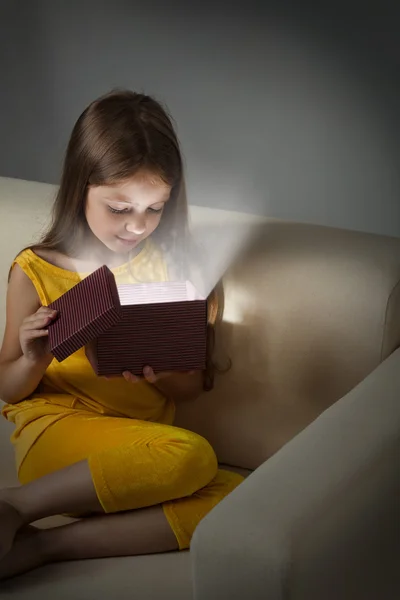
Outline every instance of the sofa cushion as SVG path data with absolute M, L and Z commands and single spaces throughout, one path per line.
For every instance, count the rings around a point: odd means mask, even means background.
M 157 555 L 100 559 L 56 564 L 47 566 L 10 580 L 1 582 L 1 600 L 42 600 L 46 598 L 55 598 L 59 600 L 162 600 L 191 600 L 193 596 L 191 578 L 191 570 L 190 553 L 185 551 Z

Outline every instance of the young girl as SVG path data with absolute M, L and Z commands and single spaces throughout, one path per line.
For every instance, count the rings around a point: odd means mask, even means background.
M 218 469 L 216 456 L 208 442 L 197 434 L 173 426 L 175 403 L 196 398 L 212 377 L 210 359 L 207 372 L 161 374 L 156 377 L 149 364 L 140 379 L 126 372 L 116 379 L 96 377 L 82 349 L 60 364 L 49 353 L 46 329 L 56 314 L 46 307 L 100 265 L 107 264 L 113 271 L 117 282 L 160 281 L 187 273 L 190 250 L 182 162 L 179 146 L 171 121 L 159 103 L 145 95 L 124 91 L 111 93 L 91 103 L 77 121 L 68 146 L 60 188 L 54 205 L 52 225 L 40 243 L 19 253 L 11 268 L 7 299 L 7 321 L 0 357 L 0 398 L 6 403 L 2 414 L 16 426 L 12 437 L 21 487 L 0 490 L 0 575 L 3 579 L 50 562 L 68 560 L 162 552 L 188 548 L 198 522 L 243 480 L 239 475 Z M 28 525 L 33 521 L 56 514 L 67 514 L 82 518 L 64 526 L 41 530 Z M 210 327 L 215 320 L 217 294 L 209 296 Z

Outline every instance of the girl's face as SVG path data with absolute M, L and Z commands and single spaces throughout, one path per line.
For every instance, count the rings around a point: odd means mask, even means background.
M 88 190 L 85 211 L 87 223 L 93 234 L 110 250 L 119 254 L 124 254 L 132 250 L 153 232 L 159 225 L 164 207 L 170 196 L 171 188 L 158 177 L 148 173 L 142 172 L 121 183 L 101 186 L 90 186 Z

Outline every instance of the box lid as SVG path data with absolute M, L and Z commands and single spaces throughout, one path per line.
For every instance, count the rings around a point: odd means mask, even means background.
M 57 360 L 61 362 L 114 325 L 119 321 L 122 315 L 121 306 L 114 275 L 107 266 L 103 266 L 84 279 L 48 306 L 58 311 L 57 319 L 49 326 L 49 342 L 50 350 Z

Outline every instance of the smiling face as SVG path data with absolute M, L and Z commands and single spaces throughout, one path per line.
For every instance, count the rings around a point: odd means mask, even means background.
M 171 188 L 158 177 L 146 172 L 139 172 L 124 182 L 110 185 L 90 186 L 88 190 L 85 213 L 88 226 L 97 239 L 113 252 L 120 254 L 125 254 L 132 250 L 152 234 L 159 224 L 161 219 L 164 207 L 170 196 Z

